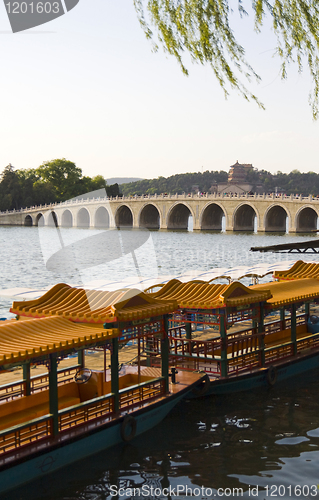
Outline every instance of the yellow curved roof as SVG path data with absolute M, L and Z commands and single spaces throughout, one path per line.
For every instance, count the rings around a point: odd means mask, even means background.
M 119 335 L 119 330 L 115 329 L 111 329 L 97 328 L 93 326 L 77 324 L 63 318 L 54 317 L 50 318 L 35 319 L 31 321 L 14 321 L 0 325 L 0 365 L 3 365 L 21 362 L 57 352 L 74 348 L 86 347 L 110 339 Z
M 256 291 L 269 290 L 273 296 L 267 300 L 267 305 L 269 305 L 273 308 L 282 306 L 286 304 L 290 304 L 298 302 L 309 301 L 312 299 L 319 297 L 319 281 L 315 279 L 306 278 L 293 281 L 272 282 L 264 284 L 254 285 L 250 287 Z
M 153 297 L 168 300 L 177 300 L 179 308 L 200 309 L 215 309 L 227 306 L 240 306 L 265 301 L 272 295 L 268 290 L 257 291 L 253 291 L 251 287 L 247 287 L 237 281 L 230 284 L 211 284 L 203 282 L 194 282 L 182 283 L 175 279 L 167 283 L 158 291 L 149 295 Z
M 27 316 L 37 318 L 55 316 L 59 316 L 70 319 L 75 322 L 88 323 L 100 323 L 118 321 L 129 321 L 164 315 L 175 310 L 178 307 L 176 301 L 162 301 L 151 297 L 150 295 L 134 289 L 124 289 L 113 292 L 88 290 L 73 288 L 65 284 L 57 284 L 41 297 L 36 300 L 13 302 L 10 312 L 23 316 Z
M 319 279 L 319 263 L 307 263 L 299 259 L 289 270 L 275 271 L 274 277 L 280 281 L 283 280 L 292 280 L 306 278 L 310 278 Z

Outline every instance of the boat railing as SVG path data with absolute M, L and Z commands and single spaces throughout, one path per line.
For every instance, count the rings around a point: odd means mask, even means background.
M 70 382 L 73 380 L 76 373 L 79 369 L 79 365 L 70 367 L 59 369 L 57 374 L 58 380 L 58 385 L 62 385 Z M 49 388 L 49 378 L 47 373 L 42 375 L 36 376 L 31 378 L 31 393 L 39 391 L 46 390 Z
M 242 330 L 238 330 L 235 332 L 227 332 L 227 339 L 229 340 L 233 340 L 239 338 L 248 338 L 256 335 L 256 328 L 251 327 Z
M 297 352 L 301 352 L 308 348 L 311 349 L 317 348 L 319 345 L 319 333 L 315 333 L 317 334 L 311 334 L 306 337 L 297 340 Z
M 181 326 L 177 326 L 171 327 L 169 329 L 169 335 L 172 336 L 180 338 L 184 337 L 186 333 L 185 326 L 186 325 L 179 325 Z
M 0 401 L 8 401 L 20 396 L 23 395 L 24 391 L 24 382 L 20 380 L 20 381 L 8 383 L 9 384 L 1 385 L 0 388 Z
M 114 395 L 111 393 L 109 394 L 80 403 L 71 408 L 67 408 L 59 411 L 59 430 L 60 432 L 96 419 L 100 417 L 107 417 L 112 418 L 114 407 Z
M 128 408 L 132 409 L 142 405 L 146 400 L 149 401 L 152 399 L 165 394 L 165 380 L 163 377 L 159 377 L 159 378 L 148 381 L 125 388 L 119 391 L 120 397 L 120 411 Z
M 220 369 L 222 342 L 221 336 L 210 340 L 196 340 L 170 336 L 170 355 L 171 361 L 179 365 L 183 364 L 186 369 L 204 370 L 206 373 L 220 375 L 221 371 Z M 227 353 L 230 372 L 242 369 L 247 369 L 247 365 L 256 366 L 260 363 L 260 357 L 258 353 L 260 341 L 264 334 L 256 334 L 255 329 L 249 329 L 235 332 L 227 336 Z
M 110 393 L 58 411 L 58 424 L 59 432 L 66 431 L 70 429 L 79 428 L 84 424 L 90 423 L 98 425 L 101 417 L 104 421 L 112 419 L 114 415 L 114 394 Z M 39 441 L 52 436 L 52 415 L 48 414 L 16 426 L 0 431 L 0 457 L 5 453 Z M 165 381 L 164 376 L 144 382 L 119 390 L 119 411 L 128 411 L 139 406 L 142 406 L 153 399 L 165 394 Z
M 170 357 L 170 366 L 174 365 L 178 370 L 189 371 L 203 371 L 208 374 L 218 376 L 220 376 L 221 371 L 220 366 L 220 359 L 215 358 L 215 359 L 206 358 L 202 356 L 193 356 L 178 354 L 177 355 L 171 354 Z
M 252 335 L 242 335 L 231 339 L 227 339 L 227 368 L 228 374 L 232 374 L 237 373 L 243 370 L 249 370 L 262 365 L 262 346 L 264 337 L 264 333 L 255 333 Z
M 204 351 L 207 344 L 210 348 L 210 343 L 217 344 L 221 343 L 221 339 L 220 335 L 214 337 L 210 339 L 202 340 L 198 338 L 196 339 L 187 339 L 184 335 L 174 328 L 170 332 L 169 336 L 171 348 L 176 350 L 176 348 L 181 347 L 182 350 L 184 342 L 188 344 L 191 342 L 196 347 L 196 343 L 200 343 L 203 347 Z M 227 333 L 227 340 L 228 342 L 237 338 L 248 338 L 256 336 L 256 329 L 251 327 L 245 329 L 234 332 Z
M 26 383 L 22 380 L 6 384 L 0 386 L 0 402 L 13 400 L 14 398 L 19 397 L 25 395 L 25 389 Z M 48 374 L 42 374 L 30 378 L 30 394 L 37 392 L 49 389 L 49 381 Z M 62 385 L 69 382 L 73 380 L 77 370 L 80 369 L 78 365 L 70 367 L 59 369 L 58 372 L 58 385 Z
M 265 354 L 266 364 L 273 362 L 279 359 L 282 359 L 286 357 L 290 357 L 294 355 L 295 349 L 297 353 L 302 353 L 309 349 L 309 350 L 314 349 L 319 347 L 319 333 L 315 334 L 310 334 L 301 338 L 296 339 L 296 350 L 294 347 L 294 342 L 289 340 L 279 345 L 270 346 L 265 349 Z
M 257 333 L 256 328 L 249 328 L 235 332 L 227 332 L 227 373 L 231 375 L 239 372 L 253 369 L 257 367 L 266 366 L 280 359 L 292 357 L 297 353 L 301 353 L 308 349 L 319 348 L 319 335 L 307 334 L 306 329 L 306 316 L 303 312 L 296 317 L 297 339 L 293 342 L 290 330 L 292 318 L 265 323 L 263 333 Z M 220 336 L 209 340 L 189 339 L 185 337 L 185 331 L 182 326 L 170 329 L 170 360 L 182 369 L 201 369 L 210 374 L 221 375 L 221 358 L 222 340 Z
M 288 358 L 294 355 L 294 344 L 293 342 L 289 340 L 289 341 L 283 343 L 279 345 L 271 346 L 265 348 L 265 364 L 269 364 L 274 362 L 280 359 Z
M 288 319 L 282 320 L 273 321 L 268 323 L 265 323 L 264 328 L 265 333 L 271 333 L 283 330 L 291 327 L 291 318 L 289 317 Z M 296 316 L 296 325 L 306 324 L 306 316 L 304 313 Z
M 59 411 L 59 430 L 63 431 L 75 426 L 94 420 L 100 417 L 107 417 L 112 418 L 114 410 L 114 396 L 111 392 L 110 394 L 87 401 L 66 409 Z M 149 401 L 164 393 L 165 389 L 164 378 L 163 377 L 131 386 L 127 388 L 124 388 L 119 391 L 119 410 L 131 409 L 143 405 L 145 401 Z
M 180 369 L 189 370 L 203 370 L 207 373 L 212 374 L 220 374 L 220 352 L 222 344 L 220 336 L 219 338 L 210 340 L 196 340 L 169 336 L 170 349 L 169 352 L 170 364 L 176 364 Z
M 215 351 L 221 348 L 221 338 L 219 337 L 215 339 L 207 340 L 203 340 L 189 339 L 178 337 L 172 337 L 172 335 L 169 339 L 170 349 L 170 355 L 195 356 L 200 356 L 205 357 L 209 356 L 214 357 Z
M 280 330 L 276 328 L 274 331 L 250 334 L 253 330 L 246 330 L 227 336 L 227 370 L 228 374 L 233 374 L 245 370 L 253 369 L 264 364 L 268 364 L 277 360 L 293 356 L 296 349 L 300 352 L 307 348 L 314 348 L 319 346 L 319 336 L 311 334 L 300 338 L 296 340 L 297 349 L 294 347 L 294 342 L 287 338 L 271 341 L 272 345 L 265 343 L 268 336 Z M 220 374 L 221 354 L 222 340 L 219 338 L 208 341 L 203 340 L 201 341 L 176 337 L 170 337 L 170 343 L 171 347 L 170 354 L 171 361 L 178 365 L 185 365 L 189 369 L 204 369 L 207 373 Z M 304 317 L 300 317 L 298 324 L 302 325 L 305 321 Z
M 25 445 L 29 445 L 44 439 L 51 435 L 51 427 L 52 415 L 48 414 L 23 424 L 18 425 L 7 430 L 0 431 L 0 457 L 5 453 L 18 449 Z

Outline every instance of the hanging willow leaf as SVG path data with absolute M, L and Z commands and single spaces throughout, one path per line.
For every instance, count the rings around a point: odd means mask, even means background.
M 226 96 L 229 94 L 227 86 L 237 90 L 246 100 L 254 100 L 259 106 L 263 107 L 257 96 L 250 92 L 242 81 L 261 80 L 245 58 L 245 50 L 237 41 L 229 24 L 230 4 L 229 0 L 133 0 L 139 21 L 148 39 L 152 41 L 154 50 L 158 50 L 158 44 L 162 45 L 164 50 L 176 58 L 183 72 L 188 76 L 188 71 L 183 62 L 183 54 L 188 53 L 194 62 L 210 65 Z M 311 77 L 313 86 L 309 98 L 314 119 L 318 119 L 319 71 L 318 49 L 319 45 L 319 0 L 252 0 L 251 4 L 254 12 L 256 32 L 260 31 L 266 16 L 271 14 L 273 30 L 277 38 L 276 52 L 281 57 L 281 77 L 287 78 L 287 64 L 296 63 L 300 72 L 303 70 L 303 63 L 307 64 Z M 247 15 L 244 0 L 238 0 L 238 9 L 241 16 Z M 158 43 L 154 40 L 154 34 L 151 27 L 155 30 Z

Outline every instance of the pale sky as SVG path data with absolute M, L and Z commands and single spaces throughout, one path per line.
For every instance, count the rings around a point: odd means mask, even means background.
M 3 2 L 0 3 L 1 82 L 0 105 L 0 171 L 10 162 L 17 168 L 37 168 L 43 161 L 64 157 L 75 162 L 85 175 L 111 177 L 126 176 L 150 178 L 206 170 L 227 170 L 234 162 L 251 163 L 258 169 L 288 172 L 293 169 L 318 171 L 318 151 L 319 123 L 313 121 L 308 99 L 311 84 L 306 71 L 301 75 L 292 67 L 287 81 L 280 80 L 280 61 L 274 57 L 275 40 L 267 26 L 261 35 L 253 34 L 253 19 L 241 19 L 234 13 L 233 23 L 241 43 L 245 46 L 248 60 L 262 77 L 262 83 L 250 86 L 267 108 L 264 112 L 254 102 L 248 103 L 233 90 L 227 101 L 210 68 L 188 63 L 190 77 L 183 75 L 175 59 L 160 51 L 154 54 L 138 23 L 132 0 L 80 0 L 79 4 L 67 14 L 49 23 L 18 34 L 12 34 Z

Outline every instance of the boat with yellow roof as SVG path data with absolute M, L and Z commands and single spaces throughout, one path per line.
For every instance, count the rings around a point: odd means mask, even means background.
M 158 291 L 149 290 L 151 297 L 162 300 L 176 300 L 179 308 L 170 315 L 170 364 L 184 370 L 204 370 L 209 376 L 209 394 L 220 394 L 256 388 L 262 386 L 271 386 L 276 383 L 319 366 L 319 317 L 317 329 L 313 327 L 314 318 L 319 301 L 319 264 L 316 268 L 309 266 L 308 270 L 312 277 L 307 277 L 307 268 L 301 279 L 260 284 L 247 287 L 237 282 L 226 285 L 211 284 L 203 282 L 194 282 L 182 283 L 177 280 L 173 280 L 163 286 L 158 286 Z M 275 277 L 286 275 L 279 270 Z
M 12 307 L 21 316 L 19 320 L 4 321 L 0 326 L 0 371 L 5 372 L 23 366 L 23 380 L 0 385 L 0 494 L 108 447 L 131 440 L 159 423 L 175 405 L 204 379 L 204 374 L 187 372 L 169 373 L 169 342 L 167 330 L 167 316 L 176 309 L 178 303 L 153 298 L 139 291 L 119 291 L 115 293 L 89 293 L 60 284 L 54 287 L 37 301 L 14 303 Z M 140 347 L 152 344 L 154 337 L 161 346 L 160 352 L 161 362 L 159 367 L 151 367 L 142 360 L 145 350 Z M 129 342 L 137 343 L 136 365 L 119 366 L 119 348 Z M 90 369 L 86 363 L 87 349 L 103 351 L 105 361 L 103 370 Z M 77 362 L 71 366 L 59 368 L 60 362 L 77 353 Z M 46 373 L 36 376 L 31 376 L 31 366 L 46 367 Z M 109 367 L 106 361 L 108 352 L 110 362 Z M 69 303 L 74 304 L 70 310 Z
M 160 304 L 175 303 L 175 309 L 168 314 L 168 358 L 170 366 L 181 372 L 203 371 L 208 375 L 197 392 L 197 396 L 205 393 L 219 394 L 270 385 L 319 366 L 319 318 L 317 332 L 312 323 L 319 300 L 319 265 L 307 267 L 302 262 L 287 271 L 279 271 L 274 274 L 277 281 L 254 285 L 248 287 L 239 282 L 224 284 L 213 284 L 199 280 L 183 283 L 174 279 L 164 285 L 158 284 L 143 293 L 144 308 L 151 317 L 154 302 Z M 11 311 L 21 317 L 40 318 L 55 316 L 62 317 L 76 323 L 104 324 L 118 329 L 122 321 L 130 321 L 130 307 L 121 310 L 121 300 L 136 292 L 125 289 L 117 292 L 90 291 L 72 288 L 67 285 L 59 284 L 37 300 L 13 303 Z M 155 367 L 159 365 L 162 352 L 162 342 L 154 335 L 145 348 L 148 364 Z M 293 279 L 278 281 L 278 276 L 286 276 L 297 270 L 299 274 Z M 134 308 L 139 304 L 139 294 L 125 302 Z

